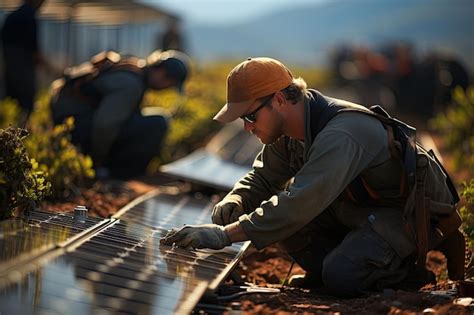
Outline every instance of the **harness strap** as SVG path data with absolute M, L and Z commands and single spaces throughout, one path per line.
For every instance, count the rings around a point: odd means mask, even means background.
M 416 230 L 417 252 L 417 262 L 420 266 L 424 266 L 426 262 L 426 255 L 429 248 L 430 223 L 431 217 L 430 212 L 430 198 L 426 197 L 425 196 L 427 168 L 429 164 L 428 158 L 423 155 L 419 155 L 417 161 L 418 168 L 416 181 L 415 198 L 415 204 L 414 215 Z

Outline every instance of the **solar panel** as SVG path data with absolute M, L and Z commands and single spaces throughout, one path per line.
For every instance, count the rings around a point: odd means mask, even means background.
M 225 160 L 214 154 L 202 149 L 198 149 L 198 150 L 187 156 L 172 163 L 162 166 L 160 171 L 168 175 L 181 179 L 199 184 L 209 186 L 221 190 L 230 190 L 239 179 L 249 171 L 250 167 L 241 166 Z M 209 175 L 213 173 L 213 177 Z
M 258 153 L 261 149 L 262 145 L 257 138 L 243 130 L 241 125 L 237 123 L 227 125 L 218 133 L 211 140 L 206 147 L 197 150 L 191 154 L 183 158 L 168 164 L 162 166 L 160 170 L 164 173 L 177 178 L 226 191 L 231 189 L 237 181 L 249 171 L 253 161 Z
M 108 220 L 104 220 L 95 225 L 97 229 L 65 243 L 26 263 L 0 270 L 0 312 L 22 314 L 29 314 L 37 312 L 75 313 L 80 314 L 108 312 L 113 313 L 165 314 L 172 313 L 190 313 L 206 290 L 213 290 L 223 280 L 238 261 L 249 243 L 239 243 L 220 251 L 208 250 L 189 250 L 159 244 L 160 238 L 169 228 L 191 223 L 196 224 L 209 222 L 213 202 L 212 198 L 200 195 L 177 194 L 153 192 L 130 204 Z M 48 230 L 44 222 L 37 228 Z M 74 229 L 72 223 L 69 229 Z M 67 238 L 74 234 L 67 234 Z
M 17 264 L 22 260 L 26 259 L 30 259 L 35 255 L 39 255 L 54 248 L 64 242 L 75 237 L 79 234 L 92 228 L 100 223 L 103 219 L 91 217 L 80 223 L 74 221 L 74 215 L 66 213 L 52 213 L 40 211 L 32 211 L 19 218 L 6 221 L 0 221 L 0 270 L 8 270 L 9 266 Z
M 237 121 L 230 124 L 226 124 L 209 142 L 206 146 L 206 150 L 217 155 L 221 158 L 229 162 L 239 165 L 248 167 L 251 166 L 257 154 L 262 148 L 262 143 L 255 136 L 244 130 L 241 121 Z

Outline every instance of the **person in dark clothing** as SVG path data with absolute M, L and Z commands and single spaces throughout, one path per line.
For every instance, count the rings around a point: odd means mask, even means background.
M 21 115 L 18 123 L 23 126 L 28 119 L 28 117 L 34 106 L 34 99 L 36 91 L 36 73 L 35 69 L 37 64 L 43 64 L 50 67 L 41 54 L 38 43 L 36 14 L 45 0 L 25 0 L 19 8 L 8 15 L 3 25 L 1 32 L 1 37 L 3 50 L 4 66 L 5 96 L 10 97 L 17 100 L 21 109 Z
M 72 132 L 72 142 L 93 158 L 97 179 L 110 177 L 124 179 L 130 178 L 144 174 L 149 161 L 159 153 L 162 141 L 167 131 L 167 119 L 152 108 L 141 109 L 140 104 L 147 89 L 159 90 L 174 87 L 181 91 L 189 71 L 189 61 L 187 56 L 180 52 L 172 50 L 151 54 L 145 66 L 145 61 L 133 57 L 123 58 L 115 52 L 102 53 L 92 58 L 91 62 L 66 70 L 67 76 L 53 82 L 53 94 L 51 107 L 54 124 L 61 124 L 69 117 L 74 117 L 75 126 Z

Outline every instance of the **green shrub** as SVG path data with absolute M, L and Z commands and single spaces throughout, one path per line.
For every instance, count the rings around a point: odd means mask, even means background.
M 0 219 L 4 219 L 10 217 L 17 208 L 27 209 L 34 207 L 34 203 L 41 200 L 50 193 L 51 185 L 45 179 L 43 171 L 39 170 L 38 164 L 34 159 L 30 159 L 24 146 L 23 141 L 28 134 L 27 130 L 11 127 L 4 129 L 0 129 Z
M 464 199 L 463 204 L 460 209 L 460 213 L 463 220 L 463 228 L 464 232 L 468 235 L 471 242 L 474 242 L 474 179 L 471 179 L 469 183 L 463 182 L 462 185 L 462 190 L 460 194 Z
M 72 194 L 79 195 L 79 187 L 85 187 L 88 180 L 94 178 L 95 174 L 93 168 L 92 159 L 88 156 L 83 155 L 71 142 L 71 131 L 74 126 L 74 122 L 73 118 L 68 119 L 64 124 L 53 126 L 50 116 L 49 107 L 49 95 L 46 93 L 42 93 L 36 103 L 36 109 L 30 117 L 29 127 L 31 131 L 31 136 L 25 141 L 25 145 L 29 153 L 39 164 L 39 168 L 46 174 L 47 178 L 52 184 L 52 197 L 57 198 L 62 198 L 67 197 Z
M 29 156 L 36 161 L 37 169 L 42 172 L 51 185 L 51 197 L 56 198 L 61 198 L 66 197 L 72 194 L 79 194 L 79 187 L 84 187 L 87 180 L 95 177 L 91 158 L 82 154 L 70 141 L 70 133 L 74 125 L 73 118 L 61 125 L 53 126 L 50 116 L 49 105 L 50 96 L 46 91 L 40 92 L 35 104 L 35 109 L 31 114 L 27 127 L 31 135 L 25 139 L 24 144 Z M 0 102 L 0 117 L 3 117 L 1 123 L 14 123 L 18 117 L 19 109 L 15 101 L 9 100 Z
M 453 159 L 453 169 L 455 176 L 459 180 L 463 178 L 473 178 L 474 162 L 474 86 L 470 86 L 465 92 L 462 88 L 458 87 L 453 91 L 453 102 L 448 106 L 446 111 L 439 114 L 432 120 L 430 121 L 430 125 L 434 131 L 438 133 L 441 137 L 444 148 L 449 151 Z M 462 228 L 469 237 L 472 248 L 474 240 L 474 178 L 468 182 L 462 182 L 460 189 L 460 194 L 462 198 L 460 212 L 463 222 Z
M 80 195 L 79 188 L 86 186 L 86 180 L 94 178 L 95 175 L 91 158 L 80 153 L 76 147 L 70 141 L 70 132 L 74 125 L 74 121 L 71 117 L 63 124 L 43 130 L 41 133 L 32 133 L 31 137 L 25 143 L 29 153 L 38 161 L 40 169 L 44 171 L 52 185 L 52 193 L 54 198 L 62 198 L 70 196 L 71 194 Z
M 453 156 L 454 168 L 461 171 L 467 169 L 471 178 L 474 174 L 471 173 L 474 169 L 474 86 L 470 86 L 466 92 L 458 86 L 453 93 L 453 103 L 449 105 L 446 111 L 437 115 L 430 123 L 432 128 L 441 135 L 444 144 L 447 150 L 451 151 Z

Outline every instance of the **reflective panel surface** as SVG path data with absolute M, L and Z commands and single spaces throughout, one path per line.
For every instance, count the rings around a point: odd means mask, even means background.
M 0 270 L 0 313 L 17 314 L 45 313 L 52 314 L 127 313 L 154 314 L 189 313 L 207 288 L 222 280 L 241 256 L 248 243 L 236 244 L 221 251 L 205 250 L 188 250 L 159 244 L 160 236 L 170 228 L 187 224 L 210 223 L 210 211 L 213 205 L 207 197 L 185 195 L 158 194 L 143 201 L 124 211 L 101 226 L 99 231 L 80 238 L 64 247 L 48 253 L 42 257 L 8 270 Z
M 36 253 L 50 249 L 78 234 L 94 226 L 102 220 L 98 218 L 88 218 L 84 221 L 77 221 L 72 214 L 62 213 L 52 213 L 37 211 L 33 211 L 21 218 L 9 219 L 11 220 L 0 221 L 0 270 L 5 269 L 5 264 L 12 261 L 16 258 L 20 258 L 24 254 Z
M 250 170 L 253 162 L 258 153 L 262 149 L 262 145 L 257 138 L 244 130 L 241 123 L 234 122 L 223 127 L 211 140 L 206 146 L 181 159 L 161 167 L 161 171 L 177 178 L 212 187 L 226 191 L 232 189 L 235 183 Z
M 162 166 L 160 170 L 164 173 L 185 180 L 223 190 L 230 190 L 238 180 L 250 170 L 250 167 L 238 165 L 225 160 L 216 155 L 205 150 L 201 149 L 196 151 L 189 155 L 172 163 Z

